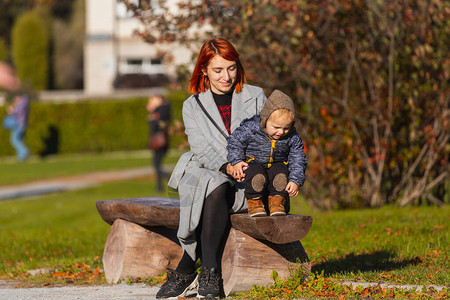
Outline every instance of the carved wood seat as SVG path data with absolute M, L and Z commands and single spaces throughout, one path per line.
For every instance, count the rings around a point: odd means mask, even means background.
M 177 239 L 176 234 L 179 222 L 179 199 L 173 198 L 150 197 L 113 200 L 97 201 L 96 205 L 99 213 L 103 220 L 112 226 L 106 241 L 103 257 L 103 261 L 106 279 L 110 282 L 117 282 L 121 279 L 154 276 L 164 272 L 168 268 L 175 268 L 182 255 L 182 250 Z M 248 290 L 254 285 L 268 285 L 273 284 L 272 271 L 276 270 L 280 277 L 288 277 L 293 268 L 302 267 L 305 278 L 310 274 L 310 262 L 299 240 L 306 236 L 312 224 L 313 218 L 309 216 L 291 214 L 283 217 L 268 217 L 250 218 L 247 213 L 231 215 L 231 227 L 222 257 L 222 272 L 225 295 Z

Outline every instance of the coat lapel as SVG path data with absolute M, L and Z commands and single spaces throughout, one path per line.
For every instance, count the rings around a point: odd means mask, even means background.
M 240 93 L 233 93 L 232 101 L 231 114 L 231 118 L 230 131 L 233 132 L 240 124 L 245 118 L 249 118 L 256 114 L 257 114 L 256 104 L 254 105 L 249 105 L 248 101 L 252 100 L 252 96 L 245 87 Z M 221 117 L 218 109 L 213 97 L 211 90 L 207 90 L 206 92 L 199 94 L 199 99 L 205 108 L 212 118 L 218 125 L 224 133 L 228 134 L 228 133 Z M 205 127 L 205 134 L 208 131 L 217 132 L 216 139 L 222 140 L 222 136 L 215 126 L 210 121 L 205 115 L 204 117 L 209 128 L 207 130 Z M 198 112 L 204 115 L 203 111 Z
M 233 93 L 232 103 L 230 132 L 232 132 L 239 126 L 243 119 L 248 118 L 252 116 L 257 113 L 255 108 L 250 105 L 246 105 L 244 104 L 253 98 L 247 89 L 243 89 L 240 93 Z
M 213 97 L 213 96 L 210 90 L 207 90 L 206 92 L 199 95 L 199 99 L 209 114 L 223 132 L 228 135 L 227 129 L 226 128 Z M 207 120 L 209 127 L 213 128 L 212 131 L 217 131 L 217 136 L 221 136 L 219 137 L 222 138 L 222 136 L 215 126 L 209 119 L 205 116 Z M 203 114 L 204 114 L 202 110 L 201 112 Z

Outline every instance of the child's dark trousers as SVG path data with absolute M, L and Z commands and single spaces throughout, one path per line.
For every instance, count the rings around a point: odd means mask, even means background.
M 268 196 L 281 195 L 288 199 L 288 193 L 285 189 L 288 182 L 289 172 L 287 165 L 283 162 L 273 164 L 268 168 L 256 163 L 249 163 L 248 167 L 245 171 L 245 198 L 250 199 L 261 196 L 268 195 Z

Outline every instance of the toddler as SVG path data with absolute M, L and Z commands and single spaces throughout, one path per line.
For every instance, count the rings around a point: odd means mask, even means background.
M 261 113 L 243 121 L 237 129 L 233 131 L 228 140 L 228 160 L 231 164 L 233 169 L 233 176 L 244 182 L 249 214 L 251 217 L 266 216 L 266 210 L 263 202 L 265 195 L 268 195 L 268 210 L 270 216 L 285 216 L 289 206 L 289 196 L 296 196 L 305 179 L 305 173 L 307 161 L 302 140 L 294 126 L 294 104 L 290 97 L 276 89 L 266 101 Z

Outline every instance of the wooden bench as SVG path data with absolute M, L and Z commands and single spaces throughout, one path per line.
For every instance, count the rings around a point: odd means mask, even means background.
M 165 272 L 168 267 L 175 269 L 182 255 L 182 249 L 176 236 L 179 220 L 179 199 L 150 197 L 115 200 L 96 201 L 97 209 L 103 220 L 112 226 L 107 238 L 104 250 L 103 261 L 105 275 L 108 282 L 116 283 L 120 280 L 128 278 L 140 278 L 157 275 Z M 253 285 L 265 286 L 273 284 L 272 272 L 276 270 L 280 278 L 288 277 L 293 268 L 302 267 L 305 280 L 308 276 L 312 267 L 300 241 L 308 232 L 314 219 L 310 216 L 298 215 L 289 215 L 282 217 L 267 217 L 251 218 L 246 214 L 232 214 L 231 219 L 231 227 L 222 258 L 222 271 L 224 290 L 226 295 L 251 289 Z

